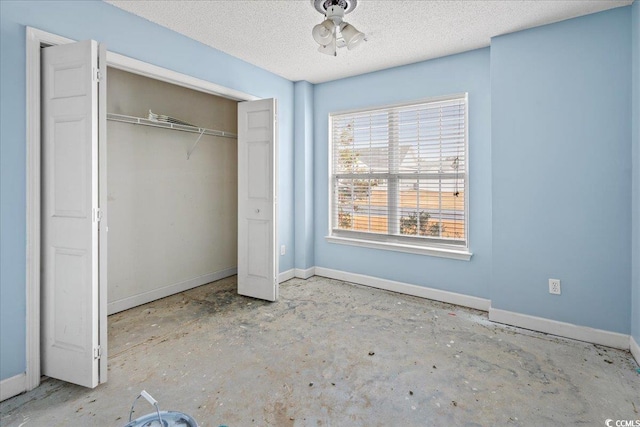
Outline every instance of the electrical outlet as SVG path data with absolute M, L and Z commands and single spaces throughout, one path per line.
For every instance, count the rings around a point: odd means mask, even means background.
M 559 279 L 549 279 L 549 293 L 552 294 L 560 295 L 561 293 L 561 284 Z
M 286 247 L 285 245 L 281 245 L 280 252 L 280 256 L 285 255 L 286 251 Z

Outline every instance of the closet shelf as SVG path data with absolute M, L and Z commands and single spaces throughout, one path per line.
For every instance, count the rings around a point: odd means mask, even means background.
M 197 126 L 191 126 L 157 121 L 131 116 L 111 113 L 107 113 L 107 120 L 133 124 L 155 127 L 194 133 L 202 135 L 206 135 L 237 139 L 237 134 L 229 132 L 217 130 L 195 127 Z

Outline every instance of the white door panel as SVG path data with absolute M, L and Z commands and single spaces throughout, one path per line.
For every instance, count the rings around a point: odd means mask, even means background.
M 42 52 L 42 256 L 43 261 L 41 330 L 42 374 L 88 387 L 95 387 L 99 381 L 99 362 L 96 356 L 100 344 L 99 327 L 99 267 L 97 210 L 98 206 L 98 84 L 95 75 L 98 68 L 98 44 L 94 41 L 81 42 L 45 48 Z
M 238 103 L 238 262 L 238 293 L 244 295 L 275 302 L 278 296 L 278 260 L 276 256 L 276 224 L 277 154 L 275 116 L 276 107 L 274 98 Z
M 98 48 L 100 79 L 98 83 L 98 197 L 101 218 L 99 222 L 99 257 L 99 305 L 98 309 L 99 337 L 99 343 L 101 351 L 99 370 L 99 383 L 107 382 L 108 372 L 108 359 L 107 298 L 108 285 L 107 274 L 108 222 L 107 199 L 108 192 L 107 184 L 107 76 L 106 45 L 101 43 Z

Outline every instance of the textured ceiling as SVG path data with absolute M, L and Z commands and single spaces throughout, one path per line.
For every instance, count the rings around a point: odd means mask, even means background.
M 323 19 L 308 0 L 228 0 L 220 1 L 104 0 L 109 3 L 293 81 L 306 80 L 313 84 L 489 46 L 491 37 L 604 10 L 631 4 L 633 0 L 500 0 L 496 1 L 452 0 L 443 1 L 359 0 L 357 9 L 345 16 L 345 20 L 368 35 L 368 42 L 349 52 L 346 48 L 338 49 L 338 57 L 331 57 L 317 52 L 317 45 L 311 35 L 311 28 Z

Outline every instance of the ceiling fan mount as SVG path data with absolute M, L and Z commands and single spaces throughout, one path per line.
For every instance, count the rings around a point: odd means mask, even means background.
M 353 11 L 357 6 L 357 0 L 311 0 L 312 3 L 317 11 L 322 14 L 326 16 L 328 10 L 333 6 L 338 6 L 344 10 L 344 14 L 347 14 Z

